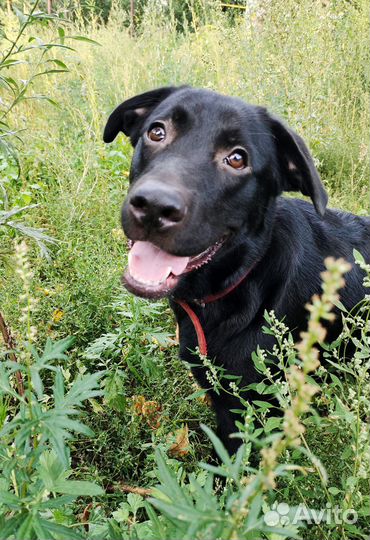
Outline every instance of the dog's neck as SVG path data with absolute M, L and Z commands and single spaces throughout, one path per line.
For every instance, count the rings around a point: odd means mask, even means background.
M 271 241 L 275 211 L 275 204 L 273 203 L 262 225 L 260 225 L 257 232 L 246 225 L 227 242 L 221 255 L 202 268 L 183 277 L 173 294 L 173 298 L 196 303 L 207 303 L 207 299 L 220 299 L 244 282 L 260 263 L 267 251 Z

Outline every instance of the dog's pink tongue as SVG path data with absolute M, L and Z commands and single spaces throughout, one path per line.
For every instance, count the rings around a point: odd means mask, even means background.
M 161 283 L 168 277 L 171 272 L 175 275 L 180 275 L 185 269 L 189 261 L 189 257 L 180 257 L 168 254 L 150 242 L 136 241 L 129 253 L 128 261 L 129 271 L 132 276 L 138 281 L 146 283 Z

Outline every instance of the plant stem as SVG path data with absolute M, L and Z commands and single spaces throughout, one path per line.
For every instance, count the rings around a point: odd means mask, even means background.
M 4 342 L 7 348 L 10 352 L 9 353 L 10 358 L 13 362 L 17 362 L 17 358 L 15 353 L 16 345 L 14 340 L 2 314 L 0 310 L 0 327 L 1 333 L 3 337 Z M 15 374 L 17 385 L 18 392 L 20 396 L 24 396 L 24 387 L 22 373 L 18 370 Z
M 24 31 L 30 22 L 31 18 L 37 7 L 39 3 L 39 0 L 36 0 L 36 1 L 30 12 L 27 16 L 27 18 L 23 24 L 21 26 L 17 36 L 16 35 L 15 41 L 12 42 L 12 45 L 7 53 L 6 52 L 1 60 L 1 63 L 3 63 L 10 57 L 14 50 L 16 46 L 16 45 L 23 34 Z

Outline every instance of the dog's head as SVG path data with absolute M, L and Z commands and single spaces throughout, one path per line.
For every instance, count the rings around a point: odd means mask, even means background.
M 183 87 L 165 87 L 136 96 L 124 102 L 115 109 L 109 118 L 104 133 L 104 141 L 110 143 L 120 131 L 129 136 L 135 149 L 130 174 L 130 188 L 122 209 L 122 225 L 127 236 L 132 242 L 125 282 L 127 287 L 136 294 L 153 298 L 170 294 L 176 287 L 181 276 L 197 269 L 219 256 L 230 237 L 242 230 L 252 237 L 264 228 L 266 215 L 276 197 L 283 191 L 298 191 L 310 197 L 318 213 L 323 216 L 327 201 L 327 196 L 306 145 L 298 135 L 263 108 L 246 104 L 240 99 L 224 96 L 210 91 Z

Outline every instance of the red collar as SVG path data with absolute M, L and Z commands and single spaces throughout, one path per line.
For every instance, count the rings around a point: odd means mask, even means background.
M 197 315 L 187 302 L 177 299 L 173 299 L 177 304 L 181 306 L 188 315 L 192 322 L 197 336 L 199 350 L 201 355 L 207 356 L 208 350 L 206 337 L 200 321 Z M 214 302 L 226 296 L 232 292 L 243 282 L 253 269 L 257 263 L 254 263 L 239 279 L 221 292 L 207 296 L 201 300 L 197 299 L 193 301 L 204 308 L 206 304 Z

